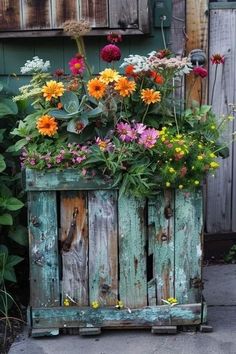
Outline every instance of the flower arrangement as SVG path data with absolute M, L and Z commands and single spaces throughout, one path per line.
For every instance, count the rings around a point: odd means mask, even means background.
M 145 56 L 134 55 L 124 58 L 119 71 L 113 65 L 121 59 L 121 51 L 118 45 L 122 39 L 120 35 L 110 34 L 107 38 L 109 42 L 100 52 L 101 59 L 108 63 L 106 68 L 97 75 L 92 75 L 92 69 L 87 61 L 83 39 L 83 35 L 90 30 L 85 20 L 78 24 L 72 21 L 65 24 L 64 29 L 77 42 L 78 52 L 68 63 L 71 75 L 65 75 L 62 69 L 58 69 L 53 75 L 48 73 L 49 62 L 35 57 L 21 68 L 22 73 L 32 73 L 32 78 L 29 84 L 20 88 L 20 92 L 15 101 L 23 100 L 31 103 L 34 111 L 19 122 L 19 126 L 12 133 L 21 137 L 15 146 L 16 150 L 21 150 L 21 162 L 23 167 L 40 170 L 58 169 L 62 170 L 71 168 L 85 178 L 102 178 L 112 182 L 114 187 L 120 187 L 120 193 L 131 193 L 136 196 L 144 196 L 154 194 L 157 188 L 190 188 L 199 186 L 206 173 L 215 171 L 219 166 L 218 156 L 226 154 L 226 145 L 220 143 L 221 131 L 232 117 L 232 113 L 219 120 L 213 112 L 211 106 L 194 104 L 185 110 L 183 101 L 178 98 L 177 91 L 183 82 L 184 76 L 191 72 L 203 81 L 208 71 L 202 67 L 192 67 L 189 57 L 177 58 L 167 49 L 152 52 Z

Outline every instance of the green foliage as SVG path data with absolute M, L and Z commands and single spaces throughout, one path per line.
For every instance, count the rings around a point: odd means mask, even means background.
M 236 263 L 236 245 L 233 245 L 230 249 L 228 254 L 226 256 L 225 254 L 224 261 L 227 263 Z

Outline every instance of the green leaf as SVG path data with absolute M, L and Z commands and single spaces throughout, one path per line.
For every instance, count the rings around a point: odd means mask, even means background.
M 28 142 L 29 141 L 24 138 L 19 140 L 11 147 L 12 149 L 10 150 L 15 151 L 19 151 L 26 145 L 27 145 Z
M 73 113 L 78 112 L 79 108 L 79 100 L 76 94 L 70 91 L 65 91 L 65 92 L 61 98 L 61 102 L 63 105 L 64 110 L 68 113 Z
M 14 241 L 22 246 L 27 246 L 28 244 L 28 232 L 26 227 L 18 224 L 16 229 L 11 229 L 8 234 L 8 237 Z
M 6 209 L 10 210 L 11 211 L 15 211 L 21 209 L 24 205 L 24 203 L 23 203 L 19 200 L 16 198 L 12 197 L 8 199 L 7 198 L 6 205 Z
M 71 114 L 70 114 L 64 110 L 60 110 L 54 109 L 50 111 L 50 115 L 51 115 L 56 118 L 59 119 L 63 120 L 67 120 L 72 118 L 79 113 L 77 112 L 79 111 L 74 112 Z
M 3 172 L 5 170 L 6 166 L 5 159 L 4 161 L 4 156 L 0 154 L 0 172 Z
M 3 276 L 5 280 L 6 280 L 16 283 L 17 281 L 15 273 L 14 268 L 8 268 L 10 269 L 5 269 L 4 272 Z
M 13 225 L 13 219 L 11 215 L 7 213 L 3 213 L 5 214 L 0 215 L 0 225 Z
M 99 115 L 103 112 L 103 108 L 101 107 L 102 106 L 98 107 L 89 111 L 84 113 L 85 116 L 90 117 L 95 117 Z
M 4 134 L 6 130 L 7 129 L 0 129 L 0 143 L 2 143 L 4 138 Z
M 11 268 L 13 267 L 25 259 L 17 255 L 9 255 L 7 259 L 6 266 L 6 268 Z
M 18 108 L 16 103 L 10 99 L 6 98 L 0 98 L 0 118 L 5 116 L 8 115 L 16 115 L 18 112 Z

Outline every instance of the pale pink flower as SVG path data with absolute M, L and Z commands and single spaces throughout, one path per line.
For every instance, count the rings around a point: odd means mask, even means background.
M 142 145 L 146 148 L 150 148 L 154 147 L 155 144 L 159 136 L 159 131 L 153 128 L 148 128 L 142 133 L 139 139 L 138 144 Z
M 125 123 L 121 122 L 116 125 L 116 129 L 119 135 L 119 137 L 122 141 L 126 141 L 127 142 L 131 140 L 131 139 L 129 135 L 129 134 L 132 135 L 132 130 L 131 126 L 127 123 Z

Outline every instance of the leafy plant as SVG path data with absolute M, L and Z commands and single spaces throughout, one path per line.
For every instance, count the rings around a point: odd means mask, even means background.
M 224 261 L 227 263 L 236 263 L 236 245 L 233 245 L 230 249 L 227 255 L 224 256 Z

